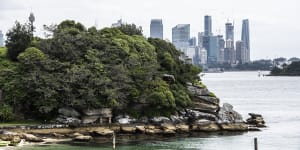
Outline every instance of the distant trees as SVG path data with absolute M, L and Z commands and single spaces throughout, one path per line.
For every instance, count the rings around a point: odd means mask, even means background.
M 282 76 L 280 75 L 285 76 L 300 76 L 300 61 L 297 61 L 293 62 L 289 65 L 283 65 L 282 68 L 274 67 L 271 71 L 271 75 L 273 75 L 277 76 L 275 75 Z
M 16 61 L 19 54 L 20 53 L 30 46 L 31 40 L 31 29 L 30 25 L 26 24 L 20 24 L 20 23 L 16 21 L 14 27 L 7 32 L 6 37 L 7 35 L 6 46 L 8 51 L 7 55 L 11 60 Z

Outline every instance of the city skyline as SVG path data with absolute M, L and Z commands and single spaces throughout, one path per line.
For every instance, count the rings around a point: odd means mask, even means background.
M 121 18 L 128 23 L 133 23 L 143 27 L 144 33 L 148 38 L 150 35 L 150 30 L 149 21 L 153 18 L 159 18 L 163 19 L 164 25 L 164 38 L 171 40 L 171 28 L 178 24 L 191 24 L 191 37 L 197 36 L 198 32 L 203 31 L 204 23 L 203 16 L 208 15 L 212 16 L 212 32 L 216 34 L 221 34 L 225 35 L 224 23 L 229 19 L 230 22 L 235 22 L 235 34 L 236 40 L 240 38 L 242 27 L 241 21 L 246 18 L 250 18 L 251 34 L 251 60 L 280 57 L 281 56 L 289 58 L 295 56 L 300 57 L 300 46 L 296 36 L 300 33 L 300 27 L 297 20 L 300 8 L 296 0 L 278 1 L 265 0 L 264 2 L 256 0 L 249 2 L 243 2 L 236 0 L 223 1 L 217 0 L 213 0 L 208 2 L 191 0 L 178 4 L 168 0 L 162 2 L 157 0 L 142 3 L 136 0 L 129 0 L 125 2 L 118 0 L 106 0 L 100 1 L 92 0 L 88 0 L 84 2 L 78 2 L 74 3 L 69 0 L 58 1 L 58 0 L 40 2 L 36 0 L 21 1 L 13 0 L 0 0 L 0 29 L 5 34 L 9 28 L 13 26 L 15 20 L 22 22 L 26 21 L 30 12 L 33 11 L 36 17 L 37 35 L 41 36 L 43 34 L 42 27 L 44 24 L 48 25 L 57 24 L 63 20 L 68 19 L 72 19 L 81 22 L 86 26 L 91 26 L 96 25 L 100 28 L 107 27 Z M 180 8 L 187 11 L 183 11 L 177 12 Z M 284 9 L 284 12 L 278 10 L 278 8 Z M 268 8 L 264 7 L 268 4 Z M 82 11 L 78 11 L 79 7 Z M 139 6 L 134 4 L 139 3 Z

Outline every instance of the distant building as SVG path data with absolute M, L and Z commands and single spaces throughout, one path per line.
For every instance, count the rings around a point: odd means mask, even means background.
M 201 48 L 198 46 L 196 47 L 195 48 L 195 53 L 193 57 L 193 64 L 197 66 L 200 66 L 200 52 Z
M 155 38 L 163 39 L 163 26 L 162 19 L 153 19 L 151 20 L 150 29 L 150 37 Z
M 204 35 L 207 36 L 212 36 L 212 21 L 211 16 L 206 15 L 205 17 L 204 15 Z
M 243 22 L 242 25 L 242 34 L 241 39 L 244 43 L 244 45 L 246 49 L 246 60 L 244 61 L 249 62 L 250 62 L 250 41 L 249 26 L 249 21 L 250 20 L 246 19 L 241 22 Z
M 226 30 L 226 40 L 230 40 L 229 39 L 233 41 L 234 43 L 234 27 L 232 23 L 227 23 L 225 24 Z
M 204 32 L 199 32 L 198 35 L 198 45 L 201 49 L 203 46 L 203 42 Z
M 207 51 L 208 61 L 207 59 L 208 63 L 209 64 L 215 64 L 217 63 L 218 51 L 219 49 L 218 36 L 210 36 L 209 39 L 209 49 Z
M 172 42 L 178 50 L 179 49 L 185 48 L 189 47 L 190 43 L 190 24 L 178 24 L 178 25 L 172 28 Z
M 217 38 L 218 36 L 218 50 L 217 63 L 219 64 L 223 64 L 224 62 L 224 55 L 225 41 L 222 35 L 218 35 Z
M 4 45 L 4 36 L 1 30 L 0 31 L 0 47 L 3 47 Z
M 189 41 L 189 46 L 195 47 L 197 45 L 197 41 L 196 37 L 192 37 Z
M 247 52 L 245 44 L 243 41 L 237 41 L 236 44 L 236 59 L 238 62 L 243 64 L 248 62 L 247 57 Z
M 120 20 L 119 20 L 115 23 L 112 24 L 112 27 L 120 27 L 123 23 L 121 18 Z
M 200 64 L 202 65 L 206 65 L 207 63 L 207 52 L 205 48 L 201 48 L 200 51 Z

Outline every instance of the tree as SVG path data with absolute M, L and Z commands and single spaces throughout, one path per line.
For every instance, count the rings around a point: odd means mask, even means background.
M 142 27 L 140 27 L 142 26 L 138 27 L 134 24 L 123 24 L 119 27 L 117 27 L 119 30 L 125 34 L 130 35 L 143 35 Z
M 11 29 L 10 29 L 6 35 L 7 36 L 6 45 L 8 52 L 8 58 L 9 58 L 14 61 L 17 61 L 17 58 L 20 53 L 24 51 L 25 51 L 26 48 L 28 48 L 31 42 L 31 29 L 30 25 L 26 24 L 23 25 L 18 22 L 15 22 L 15 26 Z

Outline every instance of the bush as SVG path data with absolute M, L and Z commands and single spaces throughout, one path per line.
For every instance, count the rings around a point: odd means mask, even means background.
M 0 121 L 3 122 L 5 121 L 9 121 L 13 120 L 13 114 L 12 109 L 9 105 L 3 104 L 1 104 L 0 109 Z

